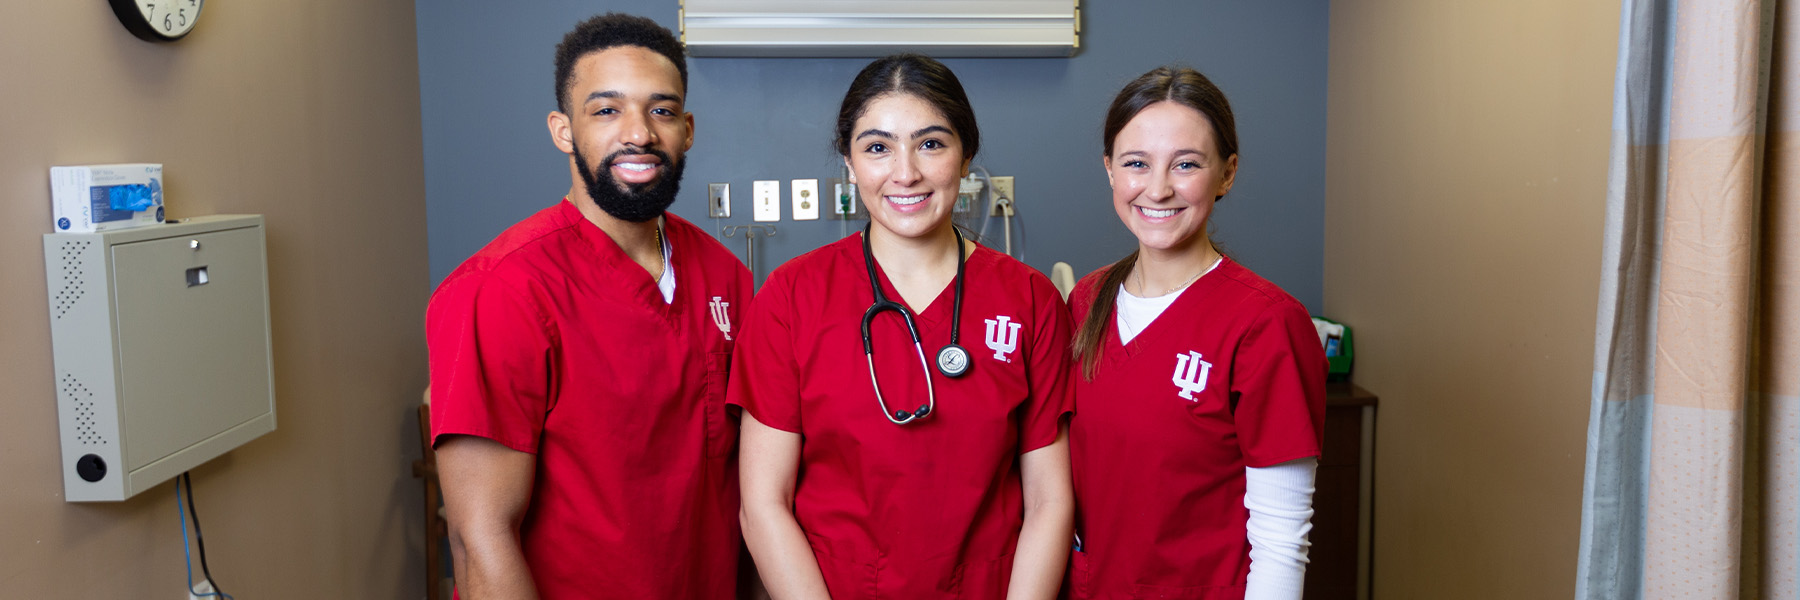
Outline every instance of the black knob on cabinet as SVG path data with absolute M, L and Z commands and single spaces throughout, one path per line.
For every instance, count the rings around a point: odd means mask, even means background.
M 76 469 L 79 476 L 84 480 L 90 482 L 97 482 L 105 477 L 107 469 L 105 461 L 96 454 L 87 454 L 77 461 Z

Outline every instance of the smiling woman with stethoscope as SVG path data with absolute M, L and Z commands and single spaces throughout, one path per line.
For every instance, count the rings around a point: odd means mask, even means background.
M 771 274 L 752 305 L 735 354 L 728 402 L 744 408 L 740 451 L 744 536 L 766 586 L 775 598 L 1053 598 L 1067 557 L 1073 507 L 1064 419 L 1071 407 L 1070 323 L 1065 304 L 1047 278 L 1016 260 L 963 239 L 949 221 L 960 181 L 980 143 L 972 110 L 956 76 L 935 59 L 900 54 L 872 62 L 853 82 L 840 110 L 835 140 L 872 222 L 865 231 L 792 260 Z M 962 329 L 984 333 L 978 342 L 960 339 Z

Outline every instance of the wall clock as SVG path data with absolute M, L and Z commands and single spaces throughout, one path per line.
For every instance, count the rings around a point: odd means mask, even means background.
M 110 5 L 119 19 L 130 32 L 142 39 L 155 42 L 168 42 L 180 39 L 185 36 L 193 29 L 199 18 L 205 0 L 109 0 Z

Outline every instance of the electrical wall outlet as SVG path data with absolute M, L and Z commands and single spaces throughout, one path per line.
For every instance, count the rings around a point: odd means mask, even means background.
M 730 203 L 730 191 L 728 183 L 709 183 L 708 188 L 709 214 L 712 218 L 727 218 L 731 216 Z
M 220 597 L 216 595 L 216 590 L 212 585 L 209 580 L 202 580 L 194 583 L 192 589 L 186 592 L 185 597 L 188 600 L 218 600 Z
M 767 180 L 753 181 L 753 220 L 759 222 L 775 222 L 780 220 L 780 210 L 779 199 L 780 185 L 779 181 Z
M 990 178 L 993 185 L 993 191 L 996 201 L 990 211 L 990 216 L 1012 216 L 1012 206 L 1018 201 L 1014 193 L 1014 176 L 996 176 Z
M 792 195 L 792 217 L 794 221 L 807 220 L 818 220 L 820 215 L 820 202 L 817 179 L 795 179 L 790 182 L 790 191 Z

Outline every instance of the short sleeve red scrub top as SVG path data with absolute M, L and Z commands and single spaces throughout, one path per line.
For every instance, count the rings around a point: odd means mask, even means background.
M 1094 378 L 1076 378 L 1076 414 L 1070 425 L 1070 448 L 1076 496 L 1076 527 L 1083 549 L 1073 554 L 1070 576 L 1074 598 L 1204 600 L 1242 599 L 1250 563 L 1246 527 L 1245 470 L 1319 455 L 1323 436 L 1325 357 L 1304 305 L 1229 258 L 1194 283 L 1128 344 L 1122 344 L 1113 319 L 1108 319 Z M 1083 278 L 1070 297 L 1076 315 L 1086 316 L 1100 291 L 1105 268 Z
M 521 533 L 524 556 L 543 598 L 684 598 L 709 600 L 733 597 L 740 546 L 735 446 L 737 429 L 723 402 L 729 359 L 752 288 L 748 271 L 712 237 L 671 214 L 664 225 L 676 279 L 675 301 L 666 304 L 653 278 L 566 200 L 508 229 L 446 278 L 434 294 L 427 313 L 434 443 L 453 433 L 483 437 L 537 457 L 537 473 Z
M 833 598 L 1004 598 L 1023 514 L 1019 455 L 1052 444 L 1071 403 L 1068 357 L 1070 327 L 1066 306 L 1047 278 L 1016 260 L 981 246 L 966 261 L 960 344 L 970 352 L 972 366 L 962 377 L 950 380 L 931 368 L 937 408 L 927 417 L 904 426 L 889 422 L 876 400 L 862 346 L 861 319 L 873 300 L 860 236 L 854 235 L 792 260 L 773 272 L 760 291 L 740 344 L 728 398 L 766 425 L 803 436 L 794 510 Z M 900 317 L 885 311 L 871 325 L 882 393 L 892 410 L 913 410 L 928 398 L 920 360 Z M 949 341 L 954 281 L 916 319 L 928 361 Z M 901 297 L 877 266 L 879 281 L 890 300 Z

